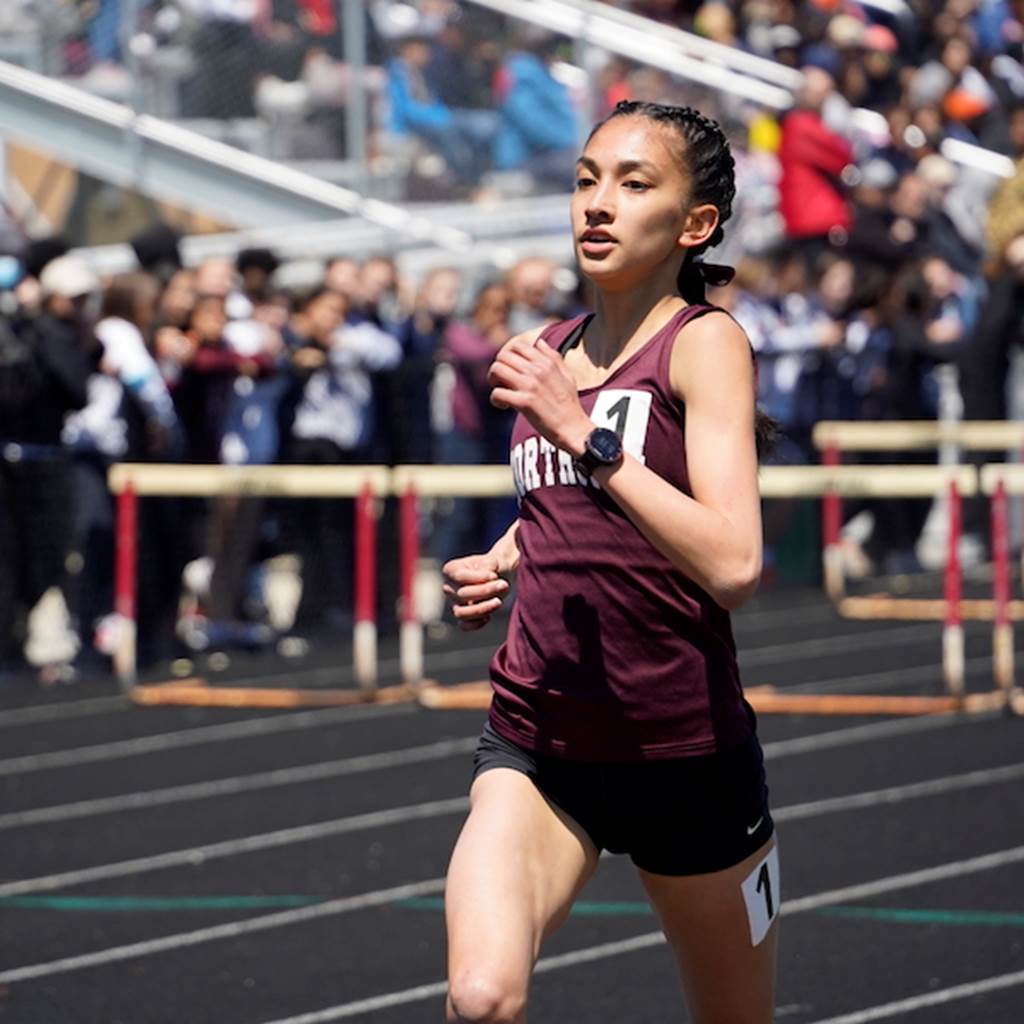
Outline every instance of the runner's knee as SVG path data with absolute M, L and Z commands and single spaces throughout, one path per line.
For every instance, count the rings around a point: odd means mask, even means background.
M 517 1024 L 525 1007 L 525 990 L 497 972 L 474 970 L 459 973 L 452 978 L 449 990 L 449 1000 L 454 1016 L 450 1018 L 450 1024 Z

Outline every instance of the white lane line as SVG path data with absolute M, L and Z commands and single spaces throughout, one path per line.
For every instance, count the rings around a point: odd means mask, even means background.
M 368 828 L 449 814 L 468 805 L 468 800 L 464 797 L 443 801 L 436 801 L 293 828 L 251 835 L 230 840 L 97 866 L 0 884 L 0 896 L 22 895 L 105 879 L 121 877 L 206 861 Z M 839 730 L 817 736 L 783 741 L 764 748 L 774 760 L 828 747 L 838 747 L 911 731 L 910 726 L 921 728 L 928 718 L 875 723 Z M 937 716 L 932 726 L 963 724 L 956 716 Z
M 1018 846 L 1009 849 L 869 882 L 847 886 L 825 893 L 784 901 L 781 913 L 795 914 L 842 902 L 869 898 L 891 892 L 957 877 L 962 874 L 977 873 L 992 870 L 1024 861 L 1024 846 Z
M 0 815 L 0 830 L 60 822 L 107 813 L 149 809 L 176 803 L 224 796 L 287 785 L 318 781 L 415 764 L 427 763 L 471 752 L 479 740 L 475 735 L 414 747 L 203 782 L 27 810 Z M 1024 776 L 1024 764 L 983 770 L 884 789 L 809 802 L 780 809 L 774 815 L 777 821 L 793 820 L 814 815 L 828 809 L 842 810 L 875 805 L 920 795 L 925 796 L 1008 781 Z M 771 758 L 776 761 L 780 755 L 776 750 Z
M 797 656 L 810 657 L 857 652 L 932 640 L 938 641 L 941 635 L 940 623 L 927 623 L 906 627 L 867 631 L 840 637 L 833 636 L 771 645 L 742 647 L 739 652 L 739 663 L 742 670 L 773 663 L 794 661 Z
M 175 803 L 231 795 L 289 785 L 332 779 L 356 774 L 430 762 L 471 752 L 477 745 L 478 735 L 470 737 L 440 741 L 431 744 L 298 766 L 147 791 L 140 791 L 9 813 L 0 815 L 0 830 L 43 824 L 49 824 L 107 813 L 148 809 Z
M 923 1008 L 946 1004 L 958 1000 L 1024 984 L 1024 971 L 1018 971 L 922 994 L 915 996 L 815 1022 L 815 1024 L 868 1024 L 873 1021 L 888 1019 L 901 1014 L 913 1012 Z
M 134 756 L 210 742 L 238 739 L 342 721 L 352 721 L 384 714 L 413 713 L 416 709 L 415 705 L 395 704 L 348 707 L 302 712 L 204 727 L 73 749 L 16 757 L 0 761 L 0 775 L 29 772 L 99 762 L 129 756 Z M 787 644 L 746 647 L 740 663 L 746 667 L 796 659 L 803 653 L 811 658 L 820 654 L 844 653 L 902 645 L 915 638 L 922 639 L 935 630 L 933 624 L 902 629 L 877 630 L 842 638 L 823 638 Z
M 36 705 L 0 711 L 0 728 L 72 718 L 126 711 L 136 708 L 133 702 L 124 695 L 110 696 Z
M 884 892 L 913 887 L 927 881 L 981 871 L 1024 860 L 1024 846 L 998 853 L 942 865 L 921 871 L 880 879 L 860 887 L 851 887 L 818 893 L 800 900 L 783 903 L 779 914 L 786 916 L 833 904 Z M 443 994 L 446 990 L 445 982 L 437 982 L 291 1017 L 275 1020 L 265 1024 L 324 1024 L 380 1009 L 417 1002 Z M 546 972 L 613 957 L 659 945 L 664 942 L 663 933 L 657 931 L 570 952 L 538 961 L 534 972 Z M 876 1018 L 850 1017 L 821 1022 L 817 1024 L 859 1024 Z M 850 896 L 853 889 L 864 891 L 862 897 Z M 0 983 L 6 979 L 0 974 Z M 1003 978 L 1017 977 L 1009 974 Z
M 791 805 L 781 808 L 772 815 L 776 822 L 800 820 L 825 814 L 869 807 L 879 807 L 908 800 L 999 784 L 1024 778 L 1024 763 L 991 769 L 985 769 L 914 783 Z
M 379 1010 L 445 996 L 448 987 L 446 981 L 426 984 L 409 989 L 369 998 L 327 1009 L 303 1014 L 274 1024 L 318 1024 L 318 1022 L 344 1019 Z M 535 971 L 540 970 L 542 961 L 535 966 Z
M 41 964 L 27 966 L 0 973 L 0 983 L 6 984 L 134 958 L 252 933 L 392 903 L 404 899 L 436 894 L 444 890 L 445 878 L 436 878 L 289 910 L 139 942 Z
M 362 720 L 374 717 L 414 713 L 417 709 L 414 705 L 384 704 L 311 710 L 207 726 L 83 747 L 16 757 L 0 761 L 0 775 L 29 772 L 62 767 L 68 767 L 216 742 L 220 742 Z
M 20 708 L 0 710 L 0 728 L 64 719 L 111 713 L 136 709 L 136 705 L 122 693 L 110 696 L 36 704 Z M 738 629 L 768 629 L 791 623 L 795 614 L 802 623 L 839 621 L 836 611 L 824 599 L 790 608 L 740 612 L 733 620 Z M 496 638 L 493 644 L 463 647 L 447 652 L 427 652 L 425 658 L 426 668 L 458 667 L 478 663 L 479 659 L 491 656 L 500 641 Z M 292 667 L 286 673 L 291 680 L 311 682 L 322 679 L 344 683 L 353 681 L 354 673 L 350 666 L 332 666 L 305 669 Z M 379 666 L 382 676 L 398 670 L 400 663 L 397 657 L 382 659 Z M 271 679 L 275 674 L 269 674 L 263 678 Z
M 860 692 L 866 685 L 872 692 L 915 683 L 930 682 L 939 683 L 942 676 L 942 665 L 934 664 L 902 669 L 888 670 L 852 676 L 846 675 L 789 686 L 778 687 L 786 693 Z M 965 673 L 969 676 L 983 673 L 991 673 L 992 659 L 989 655 L 968 659 L 964 663 Z
M 968 726 L 1000 716 L 1000 712 L 984 712 L 966 719 L 954 713 L 902 718 L 864 724 L 810 735 L 762 743 L 762 748 L 767 760 L 800 754 L 844 747 L 853 744 L 957 726 Z
M 302 1014 L 273 1024 L 316 1024 L 355 1017 L 361 1014 L 444 996 L 447 991 L 447 981 L 441 981 L 423 985 L 401 991 L 364 999 L 319 1011 Z M 539 960 L 534 969 L 535 974 L 544 973 L 579 964 L 636 951 L 660 944 L 664 941 L 661 933 L 620 940 Z
M 360 1014 L 433 998 L 440 998 L 447 993 L 447 981 L 422 985 L 403 991 L 357 1001 L 340 1007 L 304 1014 L 276 1024 L 311 1024 L 354 1017 Z M 543 959 L 534 967 L 534 973 L 544 973 L 575 965 L 647 948 L 660 944 L 660 936 L 645 935 L 635 938 L 611 942 L 586 949 Z M 775 1013 L 777 1019 L 806 1009 L 801 1004 L 777 1009 Z
M 741 630 L 748 628 L 760 629 L 776 628 L 783 625 L 792 625 L 796 619 L 801 623 L 814 622 L 824 623 L 831 622 L 838 623 L 842 621 L 835 609 L 822 594 L 821 600 L 791 607 L 777 607 L 760 610 L 743 610 L 731 616 L 734 629 Z
M 0 815 L 0 829 L 55 822 L 94 814 L 121 811 L 239 792 L 265 785 L 274 785 L 320 777 L 313 766 L 296 768 L 173 787 L 167 789 L 116 795 Z M 776 757 L 839 746 L 876 735 L 880 738 L 941 727 L 961 721 L 954 716 L 941 715 L 920 718 L 898 719 L 885 723 L 872 723 L 764 745 L 766 757 Z M 315 711 L 209 727 L 215 730 L 246 725 L 251 722 L 282 723 L 281 727 L 304 728 L 311 725 L 332 724 L 338 719 L 352 721 L 352 712 L 375 710 L 371 708 L 330 709 L 336 713 L 326 722 L 319 716 L 326 712 Z M 196 729 L 128 742 L 147 744 L 153 740 L 174 744 L 179 742 L 166 737 L 193 736 L 202 730 Z M 914 670 L 866 674 L 857 678 L 862 681 L 878 678 L 907 678 Z M 405 705 L 381 706 L 380 711 L 409 710 Z M 247 782 L 272 776 L 281 782 Z M 222 733 L 215 733 L 210 741 L 224 738 Z M 330 775 L 330 765 L 344 762 L 331 762 L 325 768 Z M 287 778 L 290 771 L 298 773 L 294 778 Z M 308 776 L 300 774 L 307 770 L 313 773 Z M 989 659 L 978 659 L 988 666 Z
M 8 813 L 0 816 L 0 830 L 39 824 L 47 824 L 105 813 L 146 809 L 156 806 L 240 793 L 257 789 L 316 780 L 460 754 L 474 749 L 476 736 L 424 746 L 328 762 L 153 790 L 130 793 Z M 953 715 L 926 719 L 900 719 L 885 723 L 873 723 L 765 745 L 766 756 L 772 759 L 867 739 L 954 724 L 957 720 Z
M 0 983 L 6 984 L 135 958 L 320 918 L 355 911 L 404 899 L 443 891 L 445 879 L 436 878 L 415 883 L 333 900 L 318 904 L 111 948 L 40 964 L 28 965 L 0 973 Z M 890 876 L 859 885 L 830 890 L 783 903 L 779 913 L 785 916 L 958 876 L 990 870 L 1024 860 L 1024 845 L 1010 849 L 903 874 Z M 628 951 L 620 941 L 547 959 L 558 961 L 558 966 L 570 966 L 570 962 L 583 962 L 579 957 L 594 960 Z M 409 994 L 434 989 L 434 985 L 421 987 L 376 998 L 389 1000 L 381 1006 L 413 1001 L 426 996 Z M 663 942 L 662 932 L 654 931 L 622 941 L 637 944 L 629 948 L 643 948 Z M 338 1017 L 310 1017 L 273 1022 L 273 1024 L 296 1024 L 300 1020 L 330 1020 Z M 320 1013 L 337 1011 L 353 1004 L 346 1004 Z M 555 967 L 540 967 L 536 969 L 552 971 Z M 594 950 L 613 950 L 602 955 Z M 357 1005 L 365 1006 L 365 999 Z
M 256 682 L 260 679 L 267 681 L 286 677 L 293 686 L 315 686 L 323 684 L 345 685 L 353 682 L 355 677 L 354 669 L 351 665 L 339 666 L 330 665 L 311 668 L 290 667 L 252 677 Z M 428 676 L 442 668 L 460 668 L 480 665 L 482 660 L 485 665 L 505 637 L 503 636 L 486 645 L 459 648 L 445 652 L 426 652 L 424 656 L 426 672 Z M 380 659 L 377 664 L 378 674 L 381 678 L 398 678 L 402 664 L 397 656 Z
M 97 866 L 0 884 L 0 897 L 17 896 L 119 877 L 132 876 L 173 867 L 199 866 L 213 860 L 297 844 L 373 828 L 455 814 L 465 811 L 470 804 L 467 796 L 443 799 L 264 833 Z
M 174 857 L 177 863 L 200 863 L 218 856 L 229 856 L 234 852 L 249 852 L 253 849 L 266 848 L 262 842 L 269 839 L 274 840 L 270 845 L 282 845 L 289 842 L 352 831 L 362 828 L 370 828 L 406 820 L 414 820 L 462 811 L 468 807 L 467 798 L 456 798 L 451 800 L 397 809 L 391 812 L 379 812 L 284 832 L 249 837 L 247 850 L 235 851 L 232 847 L 242 841 L 233 841 L 213 847 L 201 847 L 147 859 L 154 865 L 149 866 L 140 861 L 104 866 L 105 873 L 102 877 L 113 877 L 112 870 L 124 866 L 129 870 L 124 873 L 133 873 L 169 866 L 165 861 L 168 856 Z M 1024 772 L 1024 766 L 1008 766 L 1007 768 L 968 773 L 959 777 L 955 776 L 929 783 L 920 783 L 830 800 L 819 801 L 812 804 L 800 804 L 782 808 L 773 813 L 778 821 L 820 816 L 858 807 L 870 806 L 869 799 L 881 796 L 890 804 L 923 796 L 935 795 L 971 785 L 980 785 L 979 777 L 983 775 L 997 777 L 999 781 L 1006 781 Z M 897 877 L 901 883 L 910 878 L 916 879 L 914 885 L 946 877 L 951 867 L 957 870 L 972 863 L 985 865 L 976 869 L 983 870 L 1010 862 L 1004 854 L 989 855 L 966 862 L 961 862 Z M 92 881 L 97 877 L 68 879 L 68 874 L 0 886 L 0 896 L 15 895 L 55 888 L 77 881 Z M 889 890 L 876 888 L 882 883 L 874 882 L 848 887 L 825 894 L 830 898 L 839 892 L 846 899 L 860 899 Z M 783 910 L 788 913 L 811 909 L 830 902 L 819 896 L 788 902 Z M 116 959 L 140 954 L 131 952 L 122 957 L 113 955 L 122 949 L 135 950 L 137 945 L 105 951 Z M 1015 856 L 1018 850 L 1024 860 L 1024 846 L 1008 852 Z M 288 833 L 305 833 L 298 839 L 287 838 Z M 76 874 L 82 875 L 97 869 L 86 869 Z M 69 958 L 76 966 L 82 958 Z M 89 960 L 81 965 L 86 966 L 98 961 Z M 262 841 L 259 846 L 254 845 L 255 840 Z M 0 983 L 7 977 L 0 974 Z M 276 921 L 281 915 L 271 915 Z M 87 958 L 100 954 L 87 954 Z M 325 831 L 325 826 L 330 827 L 330 831 Z M 258 922 L 264 918 L 253 918 Z M 56 963 L 64 964 L 63 960 Z

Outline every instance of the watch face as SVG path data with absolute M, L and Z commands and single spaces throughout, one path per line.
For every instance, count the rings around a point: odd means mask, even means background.
M 588 447 L 597 459 L 604 463 L 615 463 L 622 455 L 622 444 L 618 435 L 610 429 L 600 428 L 593 431 L 588 439 Z

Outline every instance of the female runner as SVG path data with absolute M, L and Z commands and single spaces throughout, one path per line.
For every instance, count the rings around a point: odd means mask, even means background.
M 742 696 L 729 615 L 755 592 L 762 562 L 755 436 L 755 371 L 747 338 L 733 319 L 703 302 L 704 282 L 723 272 L 695 260 L 721 239 L 735 193 L 733 159 L 718 125 L 692 109 L 624 101 L 593 131 L 579 160 L 571 215 L 578 266 L 596 288 L 596 314 L 516 336 L 503 347 L 489 372 L 493 404 L 518 410 L 510 459 L 520 500 L 519 518 L 489 552 L 447 562 L 445 590 L 463 629 L 479 628 L 498 609 L 515 572 L 519 589 L 506 639 L 492 661 L 493 704 L 476 756 L 470 813 L 451 858 L 446 894 L 449 964 L 448 1022 L 524 1022 L 530 975 L 544 940 L 561 924 L 604 850 L 631 856 L 676 959 L 692 1020 L 701 1024 L 768 1024 L 772 1017 L 778 902 L 778 862 L 754 715 Z

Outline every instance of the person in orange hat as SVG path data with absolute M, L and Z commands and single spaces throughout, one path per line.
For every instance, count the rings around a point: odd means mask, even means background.
M 989 110 L 989 103 L 983 98 L 962 87 L 958 87 L 950 91 L 943 100 L 942 109 L 948 119 L 967 124 L 982 116 Z

